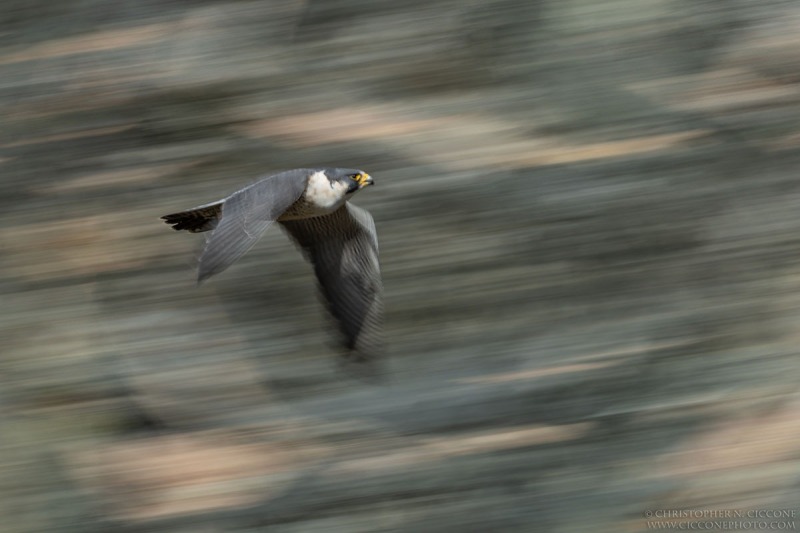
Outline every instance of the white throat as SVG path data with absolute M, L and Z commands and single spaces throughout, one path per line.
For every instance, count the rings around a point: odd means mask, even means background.
M 342 204 L 346 200 L 347 184 L 340 181 L 331 182 L 323 171 L 317 171 L 309 177 L 306 189 L 305 196 L 306 201 L 318 208 L 326 210 L 332 210 Z

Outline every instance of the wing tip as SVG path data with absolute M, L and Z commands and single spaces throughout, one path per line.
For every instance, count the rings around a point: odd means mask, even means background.
M 209 212 L 207 207 L 201 207 L 179 212 L 169 214 L 161 216 L 160 219 L 177 231 L 185 230 L 194 233 L 209 231 L 214 229 L 218 222 L 220 215 L 218 212 Z
M 177 226 L 180 222 L 179 217 L 177 212 L 172 214 L 164 215 L 158 218 L 163 221 L 172 227 L 172 229 L 178 230 Z
M 189 223 L 189 220 L 185 211 L 180 213 L 175 213 L 161 216 L 160 219 L 172 227 L 172 229 L 177 231 L 186 230 L 192 231 L 193 225 Z
M 225 268 L 212 267 L 210 268 L 205 265 L 201 257 L 198 267 L 198 271 L 196 283 L 196 286 L 199 286 L 206 282 L 208 279 L 222 271 Z

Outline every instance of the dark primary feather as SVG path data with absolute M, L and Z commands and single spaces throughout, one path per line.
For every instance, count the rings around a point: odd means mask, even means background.
M 328 309 L 337 322 L 350 357 L 358 361 L 366 361 L 379 356 L 383 350 L 383 341 L 380 333 L 382 324 L 381 284 L 378 257 L 378 249 L 373 220 L 368 212 L 350 204 L 346 204 L 332 214 L 313 218 L 280 222 L 292 238 L 296 241 L 312 264 Z
M 220 216 L 223 201 L 207 206 L 203 206 L 186 211 L 167 215 L 160 217 L 168 224 L 172 225 L 173 229 L 178 230 L 186 230 L 194 233 L 212 230 L 215 228 Z

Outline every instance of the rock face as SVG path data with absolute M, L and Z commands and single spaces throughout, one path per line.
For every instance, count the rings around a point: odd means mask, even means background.
M 796 390 L 800 312 L 800 186 L 796 176 L 800 157 L 800 59 L 792 33 L 800 17 L 795 2 L 696 0 L 514 0 L 415 2 L 350 0 L 187 2 L 85 0 L 68 2 L 4 1 L 0 22 L 0 214 L 3 355 L 0 361 L 0 510 L 4 531 L 282 531 L 647 531 L 646 511 L 665 509 L 791 509 L 796 507 L 800 401 Z M 202 239 L 170 231 L 157 217 L 220 198 L 260 175 L 282 169 L 316 165 L 363 168 L 377 181 L 354 202 L 372 211 L 380 234 L 390 352 L 388 383 L 369 385 L 337 368 L 328 322 L 317 300 L 311 269 L 276 227 L 240 263 L 202 287 L 195 287 L 191 259 Z

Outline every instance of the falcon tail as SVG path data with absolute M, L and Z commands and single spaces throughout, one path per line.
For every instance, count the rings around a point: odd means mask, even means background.
M 221 213 L 223 201 L 201 206 L 185 211 L 166 215 L 161 217 L 166 223 L 171 225 L 176 230 L 186 230 L 193 233 L 204 232 L 212 230 L 217 226 Z

